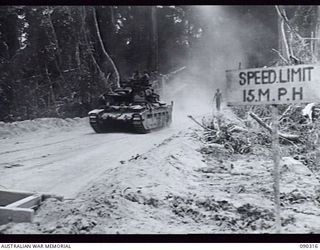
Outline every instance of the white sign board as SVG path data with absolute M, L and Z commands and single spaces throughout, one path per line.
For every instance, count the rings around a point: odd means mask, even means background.
M 272 104 L 299 103 L 303 103 L 320 101 L 320 65 L 295 65 L 293 66 L 287 66 L 264 68 L 258 68 L 239 70 L 230 70 L 226 71 L 227 85 L 226 97 L 228 104 L 235 105 L 249 105 Z

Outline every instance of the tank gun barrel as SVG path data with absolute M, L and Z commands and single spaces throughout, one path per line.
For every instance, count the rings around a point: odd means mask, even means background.
M 164 75 L 164 77 L 169 78 L 176 75 L 177 74 L 185 70 L 186 68 L 186 66 L 184 66 L 176 70 Z

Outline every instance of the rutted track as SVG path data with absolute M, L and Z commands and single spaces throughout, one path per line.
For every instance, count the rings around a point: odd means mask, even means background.
M 93 181 L 99 178 L 103 172 L 121 164 L 120 161 L 125 161 L 138 154 L 142 154 L 161 142 L 179 131 L 178 127 L 172 127 L 146 134 L 113 133 L 99 134 L 94 133 L 89 126 L 76 127 L 71 131 L 58 131 L 28 134 L 24 136 L 0 140 L 0 188 L 4 188 L 29 191 L 48 192 L 59 194 L 69 198 L 74 196 L 80 191 L 84 189 Z

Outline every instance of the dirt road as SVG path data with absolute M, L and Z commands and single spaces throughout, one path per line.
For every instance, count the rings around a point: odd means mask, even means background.
M 186 127 L 190 122 L 186 120 L 186 122 L 177 121 L 171 127 L 147 134 L 112 133 L 106 134 L 95 134 L 86 122 L 66 131 L 47 131 L 28 133 L 22 136 L 5 139 L 0 140 L 0 188 L 29 191 L 44 192 L 49 192 L 64 196 L 68 198 L 74 197 L 78 192 L 86 188 L 93 181 L 99 179 L 99 176 L 105 171 L 119 165 L 120 161 L 125 161 L 135 156 L 146 152 L 167 138 L 178 132 L 182 127 Z
M 143 135 L 119 133 L 107 134 L 94 134 L 86 123 L 70 126 L 67 131 L 61 128 L 34 133 L 27 133 L 23 136 L 0 140 L 0 184 L 7 188 L 60 194 L 65 196 L 66 200 L 48 199 L 37 209 L 33 223 L 10 223 L 0 227 L 0 233 L 21 233 L 88 234 L 183 233 L 273 233 L 275 223 L 273 195 L 273 167 L 270 148 L 256 144 L 248 154 L 231 154 L 224 146 L 213 143 L 209 144 L 202 140 L 204 133 L 202 128 L 181 117 L 169 128 Z M 281 162 L 281 211 L 282 233 L 318 233 L 320 224 L 319 207 L 319 182 L 313 173 L 303 164 L 289 156 L 283 156 Z M 223 115 L 229 114 L 224 110 Z

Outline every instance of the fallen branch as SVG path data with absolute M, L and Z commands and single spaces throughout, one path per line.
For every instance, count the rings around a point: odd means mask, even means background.
M 255 120 L 260 124 L 258 125 L 260 125 L 266 129 L 271 133 L 272 132 L 272 128 L 264 122 L 263 122 L 261 118 L 260 118 L 255 114 L 251 112 L 248 114 Z
M 282 137 L 282 139 L 286 141 L 292 145 L 296 148 L 298 149 L 300 147 L 298 146 L 292 141 Z
M 248 130 L 239 126 L 235 125 L 233 126 L 229 129 L 229 132 L 232 132 L 230 133 L 235 132 L 248 132 Z
M 203 125 L 192 117 L 191 115 L 188 115 L 188 119 L 189 118 L 197 124 L 203 128 L 207 130 L 216 131 L 214 130 L 209 128 Z
M 257 121 L 259 125 L 260 125 L 266 129 L 271 133 L 272 133 L 272 128 L 264 122 L 255 114 L 251 112 L 249 114 L 253 119 Z M 280 137 L 287 140 L 296 141 L 300 138 L 299 137 L 298 135 L 287 134 L 279 132 L 279 137 Z
M 288 107 L 283 113 L 278 120 L 281 121 L 284 117 L 290 110 L 292 107 L 292 105 L 288 106 Z

